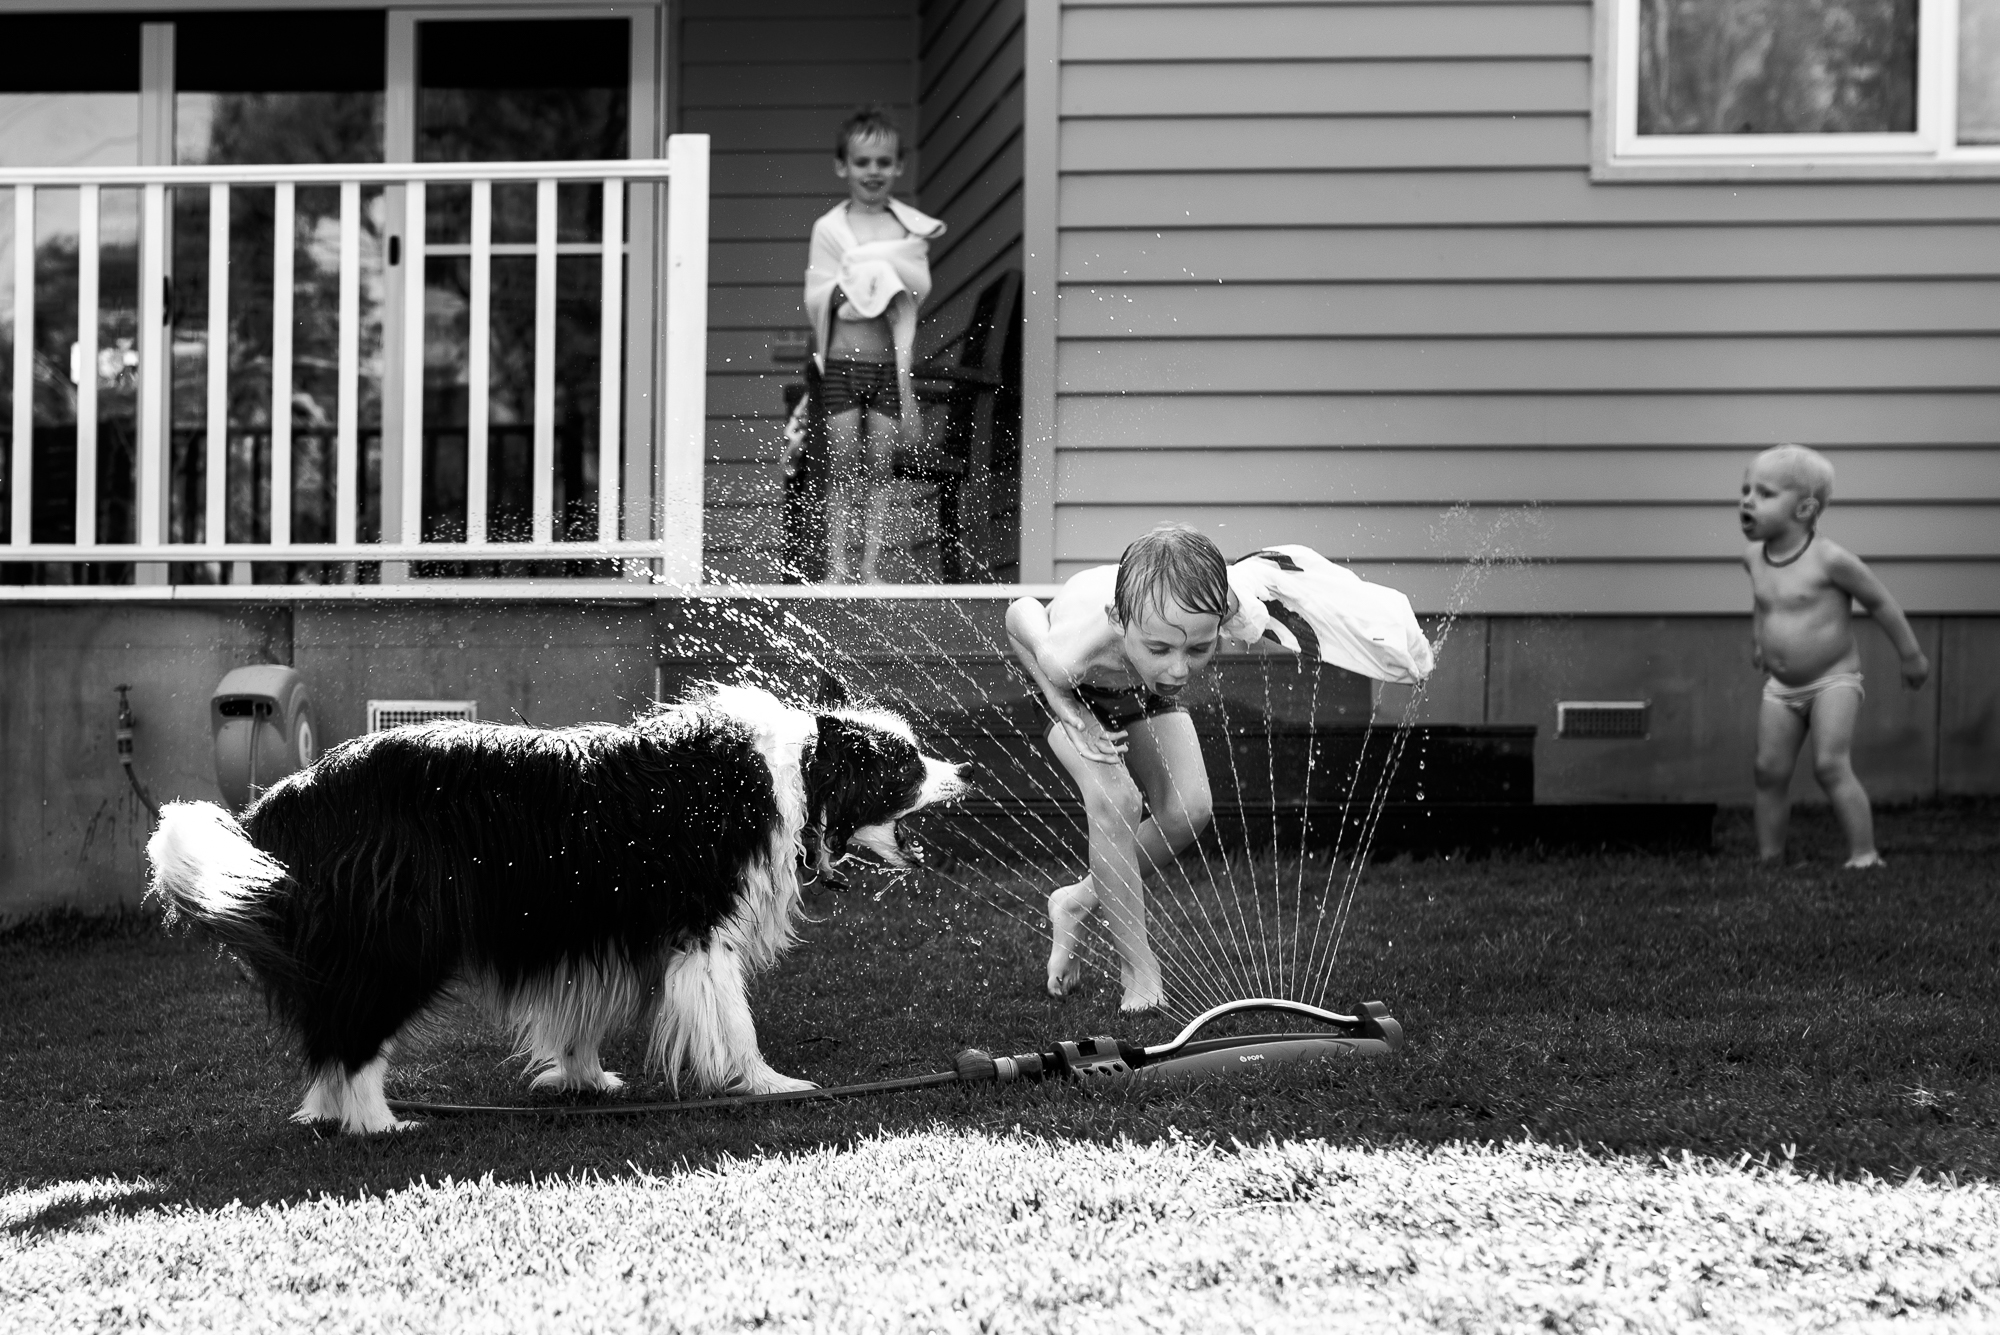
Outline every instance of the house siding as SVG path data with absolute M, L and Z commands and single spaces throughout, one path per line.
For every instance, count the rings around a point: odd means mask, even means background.
M 1033 8 L 1055 67 L 1051 168 L 1028 185 L 1052 193 L 1056 334 L 1041 413 L 1054 440 L 1030 460 L 1047 475 L 1030 493 L 1030 578 L 1114 560 L 1127 539 L 1167 516 L 1205 526 L 1228 552 L 1272 541 L 1305 541 L 1411 592 L 1421 608 L 1528 613 L 1741 613 L 1747 602 L 1731 505 L 1749 452 L 1784 438 L 1826 449 L 1840 476 L 1825 530 L 1872 562 L 1911 611 L 2000 612 L 2000 182 L 1972 180 L 1596 183 L 1590 177 L 1592 10 L 1590 3 L 1048 4 Z
M 963 330 L 979 292 L 1003 270 L 1021 265 L 1023 153 L 1023 52 L 1026 0 L 928 0 L 922 5 L 919 69 L 918 150 L 924 169 L 921 204 L 950 229 L 932 246 L 933 292 L 926 314 L 925 339 L 930 348 Z

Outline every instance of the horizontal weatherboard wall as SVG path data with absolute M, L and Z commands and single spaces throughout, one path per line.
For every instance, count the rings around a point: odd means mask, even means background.
M 1057 294 L 1043 515 L 1054 575 L 1115 558 L 1127 540 L 1164 517 L 1208 527 L 1228 552 L 1276 541 L 1309 541 L 1439 608 L 1572 612 L 1739 612 L 1748 600 L 1732 506 L 1751 451 L 1784 438 L 1827 447 L 1839 476 L 1825 531 L 1873 562 L 1913 610 L 2000 611 L 2000 183 L 1985 181 L 1686 182 L 1637 186 L 1590 181 L 1592 7 L 1590 3 L 1396 3 L 1250 4 L 1050 4 L 1035 10 L 1058 68 L 1050 130 Z
M 919 143 L 925 171 L 921 205 L 947 223 L 948 233 L 932 246 L 933 292 L 927 307 L 926 342 L 933 346 L 964 329 L 979 292 L 1003 270 L 1021 265 L 1023 152 L 1023 51 L 1026 11 L 1024 0 L 923 0 L 919 73 Z

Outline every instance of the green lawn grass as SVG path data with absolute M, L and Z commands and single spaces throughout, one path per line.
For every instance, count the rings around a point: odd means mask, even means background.
M 42 921 L 0 939 L 0 1327 L 30 1316 L 63 1325 L 227 1322 L 263 1283 L 303 1322 L 643 1328 L 647 1300 L 691 1329 L 735 1328 L 817 1311 L 829 1327 L 1060 1328 L 1083 1323 L 1278 1326 L 1351 1311 L 1410 1326 L 1677 1324 L 1694 1317 L 1794 1325 L 1907 1311 L 1951 1320 L 2000 1312 L 1994 1181 L 2000 1170 L 2000 807 L 1986 803 L 1882 812 L 1885 871 L 1843 874 L 1824 814 L 1801 816 L 1801 860 L 1773 871 L 1752 865 L 1745 822 L 1730 818 L 1718 855 L 1396 861 L 1368 868 L 1328 1000 L 1386 999 L 1411 1037 L 1406 1052 L 1169 1089 L 953 1088 L 853 1102 L 655 1118 L 439 1120 L 412 1134 L 355 1141 L 288 1125 L 300 1078 L 254 991 L 206 947 L 145 925 Z M 1039 989 L 1044 943 L 1028 911 L 1049 874 L 966 866 L 818 901 L 799 948 L 755 996 L 764 1051 L 780 1070 L 833 1084 L 940 1070 L 967 1044 L 1008 1052 L 1102 1032 L 1153 1042 L 1175 1028 L 1168 1016 L 1122 1022 L 1098 959 L 1083 995 L 1058 1002 Z M 527 1101 L 505 1041 L 457 1009 L 397 1057 L 391 1095 L 459 1101 Z M 1237 861 L 1218 877 L 1291 877 L 1293 868 Z M 932 1282 L 896 1259 L 899 1237 L 938 1270 Z M 640 1043 L 629 1034 L 608 1055 L 634 1074 Z

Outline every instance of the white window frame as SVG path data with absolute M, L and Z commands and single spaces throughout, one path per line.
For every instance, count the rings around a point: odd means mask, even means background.
M 1917 126 L 1909 133 L 1706 135 L 1641 135 L 1637 132 L 1639 0 L 1596 0 L 1593 76 L 1593 179 L 1605 180 L 1716 179 L 1815 179 L 1889 177 L 2000 177 L 2000 145 L 1958 145 L 1957 126 L 1959 0 L 1923 0 L 1918 7 Z

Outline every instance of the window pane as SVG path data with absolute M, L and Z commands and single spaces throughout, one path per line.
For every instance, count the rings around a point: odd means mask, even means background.
M 1959 70 L 1958 141 L 1967 144 L 2000 144 L 2000 0 L 1960 0 Z
M 207 164 L 378 161 L 382 160 L 386 33 L 383 13 L 330 12 L 189 14 L 176 21 L 176 162 Z M 261 60 L 243 59 L 246 49 L 267 53 Z
M 419 25 L 418 161 L 529 161 L 624 158 L 627 154 L 630 24 L 624 19 L 433 21 Z
M 1754 134 L 1914 132 L 1916 125 L 1917 0 L 1640 0 L 1638 71 L 1638 131 L 1642 134 Z

